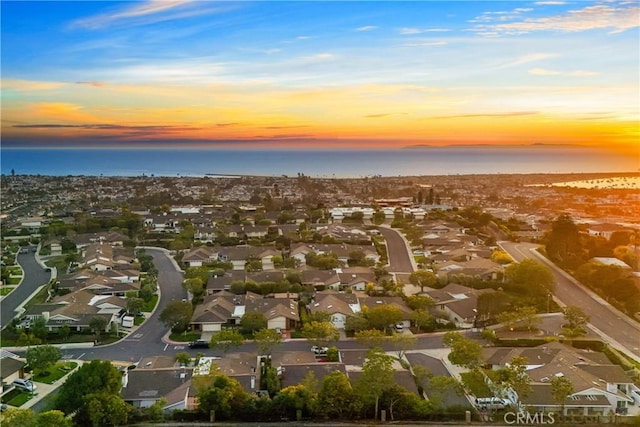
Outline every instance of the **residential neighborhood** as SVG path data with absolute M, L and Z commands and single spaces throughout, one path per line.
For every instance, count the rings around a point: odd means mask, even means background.
M 58 348 L 60 362 L 73 359 L 77 369 L 101 369 L 91 361 L 112 360 L 121 380 L 118 394 L 131 416 L 147 417 L 153 407 L 164 417 L 202 417 L 213 378 L 225 377 L 238 393 L 279 405 L 263 419 L 312 419 L 316 417 L 482 421 L 505 421 L 506 414 L 552 414 L 570 421 L 624 422 L 640 415 L 637 336 L 625 333 L 622 324 L 637 332 L 640 309 L 637 239 L 640 226 L 631 212 L 638 193 L 621 192 L 615 209 L 604 208 L 596 216 L 590 204 L 565 206 L 561 188 L 526 185 L 551 182 L 549 176 L 501 177 L 505 183 L 483 199 L 468 189 L 478 182 L 492 183 L 494 176 L 480 178 L 381 178 L 374 193 L 371 180 L 334 180 L 301 178 L 131 178 L 61 177 L 57 180 L 30 176 L 3 178 L 3 239 L 3 304 L 37 270 L 49 279 L 35 283 L 28 300 L 18 302 L 3 320 L 2 401 L 12 406 L 21 390 L 14 379 L 32 380 L 42 391 L 24 397 L 24 408 L 35 408 L 47 387 L 29 367 L 30 348 Z M 309 387 L 313 399 L 328 399 L 321 388 L 333 381 L 349 383 L 357 397 L 343 400 L 344 412 L 315 412 L 310 407 L 299 412 L 278 402 L 290 387 Z M 575 305 L 543 258 L 580 285 L 592 303 L 617 313 L 619 337 L 603 331 L 597 312 Z M 374 372 L 386 375 L 395 388 L 382 387 L 374 401 L 360 387 L 373 388 Z M 37 187 L 56 197 L 31 199 L 22 195 Z M 521 245 L 539 250 L 522 258 Z M 459 356 L 467 346 L 475 356 L 468 360 Z M 87 191 L 67 191 L 69 180 Z M 152 201 L 150 188 L 167 195 Z M 559 377 L 566 388 L 556 392 Z M 570 263 L 564 253 L 573 250 Z

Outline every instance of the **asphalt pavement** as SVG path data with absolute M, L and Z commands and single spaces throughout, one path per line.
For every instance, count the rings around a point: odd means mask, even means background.
M 600 336 L 602 340 L 640 362 L 640 324 L 619 311 L 603 299 L 578 282 L 535 250 L 539 245 L 528 243 L 500 242 L 500 246 L 518 262 L 526 258 L 535 259 L 547 265 L 553 273 L 556 283 L 554 294 L 554 300 L 562 305 L 579 306 L 590 318 L 589 325 L 594 332 Z

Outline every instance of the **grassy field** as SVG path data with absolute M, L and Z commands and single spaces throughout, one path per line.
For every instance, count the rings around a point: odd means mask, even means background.
M 152 312 L 157 304 L 159 296 L 154 294 L 150 301 L 146 302 L 145 303 L 143 307 L 143 312 Z
M 170 336 L 170 340 L 178 342 L 189 342 L 194 341 L 200 339 L 201 334 L 199 333 L 195 333 L 191 332 L 189 333 L 172 333 Z

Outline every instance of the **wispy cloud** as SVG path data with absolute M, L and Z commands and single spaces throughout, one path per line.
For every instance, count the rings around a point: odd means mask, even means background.
M 523 55 L 516 58 L 515 60 L 503 64 L 498 68 L 507 68 L 511 67 L 539 61 L 560 56 L 556 54 L 546 53 L 533 53 L 531 54 Z
M 381 118 L 388 117 L 392 115 L 391 113 L 380 113 L 378 114 L 371 114 L 363 116 L 366 118 Z
M 534 5 L 563 5 L 567 3 L 563 1 L 537 1 L 539 2 L 535 2 Z
M 444 46 L 448 44 L 447 42 L 443 41 L 437 41 L 433 42 L 417 42 L 407 43 L 403 44 L 403 46 L 408 47 L 425 47 L 440 46 Z
M 35 91 L 51 90 L 59 88 L 66 85 L 64 84 L 66 83 L 56 82 L 37 81 L 14 79 L 2 79 L 0 82 L 0 88 L 5 89 L 10 89 L 16 91 L 22 91 L 26 92 Z
M 100 29 L 123 23 L 130 25 L 144 25 L 163 21 L 188 18 L 190 17 L 203 15 L 224 10 L 228 10 L 228 7 L 221 8 L 217 6 L 211 7 L 202 7 L 203 2 L 195 2 L 191 0 L 150 0 L 142 2 L 136 2 L 126 7 L 115 8 L 108 12 L 88 17 L 75 20 L 70 23 L 69 27 L 73 29 L 78 28 L 92 30 Z
M 537 31 L 577 32 L 598 29 L 610 29 L 612 33 L 622 32 L 640 26 L 640 7 L 618 7 L 611 5 L 600 4 L 570 11 L 549 17 L 533 18 L 527 18 L 516 22 L 502 23 L 491 23 L 491 25 L 480 25 L 474 29 L 480 33 L 486 32 L 498 35 L 505 34 L 524 34 Z
M 79 81 L 75 83 L 81 85 L 87 85 L 95 87 L 102 87 L 106 86 L 106 83 L 99 81 Z
M 533 75 L 548 76 L 562 76 L 581 77 L 585 77 L 596 76 L 600 74 L 597 72 L 581 70 L 569 71 L 563 71 L 553 70 L 542 68 L 534 68 L 529 70 L 528 69 L 528 73 Z
M 364 26 L 356 28 L 355 31 L 360 32 L 370 31 L 374 30 L 378 28 L 379 27 L 375 26 L 367 25 L 369 26 Z
M 407 27 L 403 27 L 398 30 L 399 34 L 404 35 L 414 35 L 426 33 L 439 32 L 447 32 L 451 31 L 450 29 L 442 28 L 423 28 Z
M 517 111 L 515 112 L 498 113 L 476 114 L 468 114 L 456 115 L 442 116 L 430 117 L 433 119 L 446 119 L 469 118 L 480 118 L 484 117 L 495 118 L 504 118 L 518 116 L 523 116 L 539 114 L 539 112 L 535 111 Z

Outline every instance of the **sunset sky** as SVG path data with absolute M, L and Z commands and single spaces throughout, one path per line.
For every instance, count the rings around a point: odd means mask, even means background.
M 640 144 L 639 29 L 640 15 L 637 1 L 540 1 L 284 2 L 176 1 L 126 2 L 2 1 L 2 146 L 189 146 L 335 148 L 470 144 L 571 144 L 607 147 L 637 155 Z

